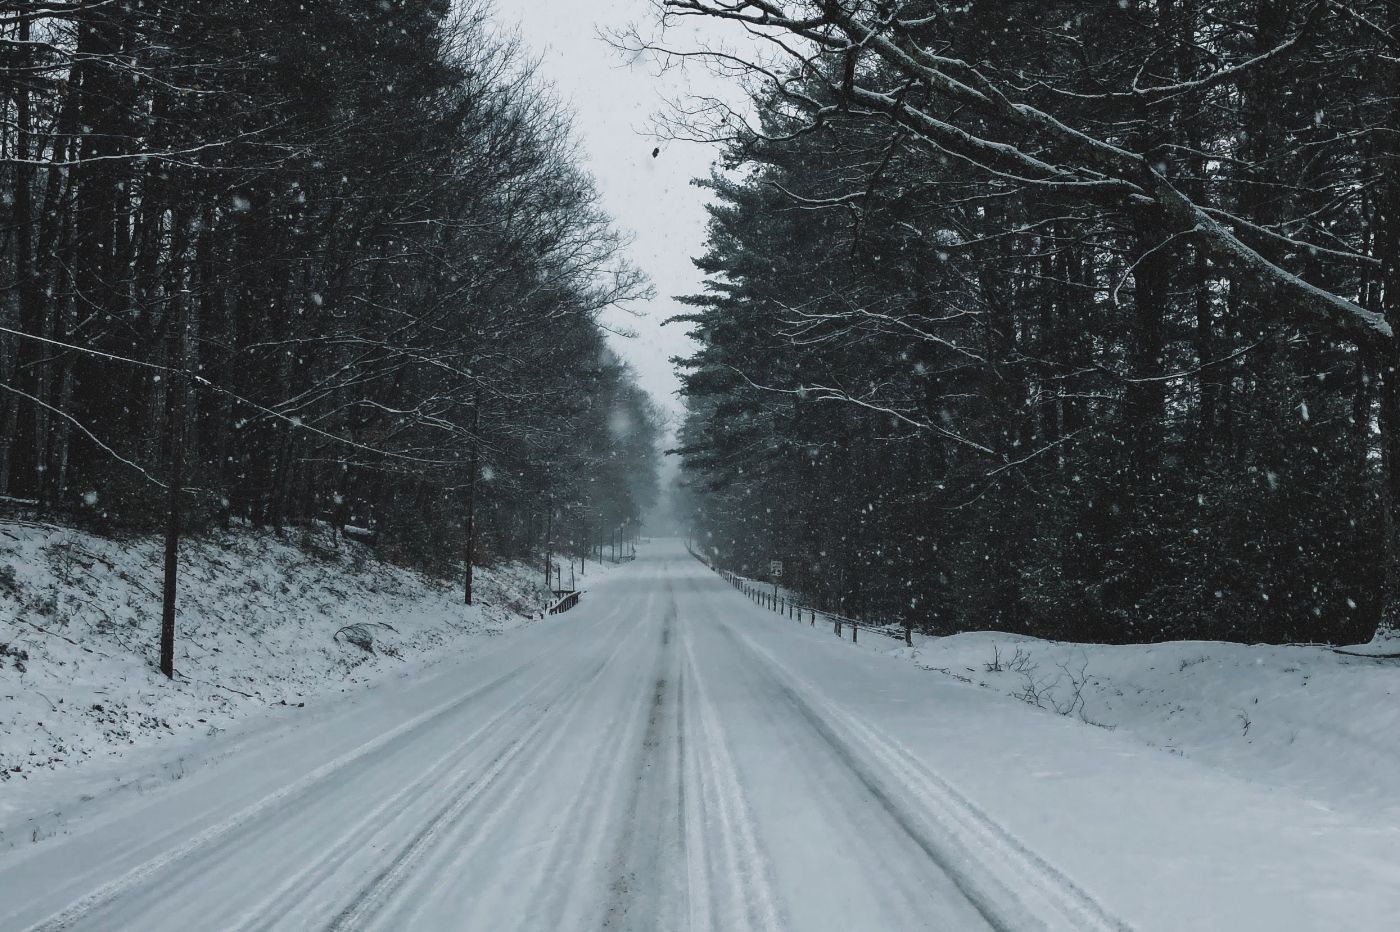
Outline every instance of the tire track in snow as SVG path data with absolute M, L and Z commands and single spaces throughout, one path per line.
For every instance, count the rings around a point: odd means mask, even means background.
M 605 831 L 607 806 L 600 804 L 599 796 L 621 783 L 628 747 L 636 741 L 631 723 L 642 713 L 640 702 L 615 706 L 604 730 L 607 740 L 600 742 L 579 780 L 577 789 L 564 812 L 560 829 L 555 832 L 545 855 L 537 859 L 537 866 L 528 883 L 536 895 L 522 928 L 548 930 L 568 928 L 567 917 L 580 863 L 586 863 L 588 846 Z
M 403 814 L 427 797 L 446 788 L 453 792 L 474 773 L 466 766 L 480 754 L 482 744 L 513 725 L 553 683 L 546 670 L 542 676 L 514 702 L 463 738 L 425 770 L 419 777 L 379 803 L 357 820 L 331 843 L 327 839 L 323 854 L 289 876 L 256 906 L 236 928 L 240 932 L 264 932 L 276 928 L 279 919 L 323 883 Z
M 525 682 L 547 687 L 568 663 L 568 658 L 545 657 L 546 667 L 541 671 L 541 658 L 536 655 L 370 739 L 159 854 L 144 861 L 80 897 L 52 915 L 26 927 L 26 932 L 58 932 L 87 924 L 111 910 L 119 900 L 128 908 L 139 910 L 143 901 L 154 899 L 148 889 L 171 889 L 181 887 L 180 879 L 213 870 L 218 857 L 228 856 L 250 843 L 247 839 L 281 822 L 289 810 L 299 813 L 322 797 L 317 792 L 336 781 L 359 779 L 378 763 L 398 756 L 434 729 L 449 724 L 454 715 L 502 687 L 515 684 L 526 670 Z M 621 606 L 599 619 L 599 623 L 612 621 L 621 613 Z M 518 700 L 501 715 L 520 708 L 522 702 Z M 97 928 L 114 928 L 105 919 Z
M 471 871 L 472 859 L 481 857 L 489 844 L 516 841 L 510 836 L 492 837 L 493 826 L 514 826 L 521 820 L 521 808 L 513 805 L 520 796 L 541 791 L 547 799 L 560 759 L 554 746 L 589 735 L 608 736 L 590 747 L 585 772 L 595 777 L 576 783 L 562 828 L 549 831 L 544 856 L 530 859 L 529 879 L 518 881 L 519 873 L 509 873 L 507 885 L 518 898 L 481 904 L 476 896 L 465 907 L 476 926 L 549 931 L 592 927 L 578 917 L 593 914 L 602 880 L 590 886 L 583 881 L 594 879 L 587 868 L 602 861 L 596 851 L 615 820 L 609 804 L 626 778 L 627 749 L 634 744 L 645 707 L 646 690 L 632 688 L 640 680 L 628 672 L 650 670 L 654 652 L 648 638 L 638 636 L 651 622 L 652 594 L 624 632 L 608 635 L 621 642 L 613 649 L 607 675 L 598 675 L 588 691 L 578 691 L 559 722 L 548 753 L 541 753 L 539 765 L 512 782 L 508 797 L 492 807 L 480 830 L 472 832 L 454 860 L 439 867 L 435 874 L 450 883 L 462 876 L 481 876 Z M 413 890 L 424 890 L 413 910 L 378 927 L 389 930 L 418 927 L 421 912 L 428 910 L 435 878 L 420 875 Z M 490 869 L 501 870 L 500 861 L 492 855 Z M 407 890 L 398 899 L 414 899 Z M 524 822 L 537 815 L 526 810 Z
M 657 590 L 651 592 L 630 636 L 637 650 L 631 669 L 614 685 L 623 689 L 623 699 L 601 709 L 607 718 L 598 732 L 608 737 L 590 753 L 586 775 L 570 798 L 560 830 L 555 833 L 540 870 L 533 873 L 532 882 L 536 896 L 519 928 L 546 930 L 605 927 L 610 907 L 616 910 L 619 852 L 626 850 L 629 820 L 637 813 L 633 790 L 638 781 L 638 749 L 654 740 L 648 736 L 656 698 L 657 680 L 665 677 L 665 624 L 658 635 L 654 627 Z M 651 578 L 653 582 L 664 578 L 664 567 Z
M 677 716 L 678 656 L 672 641 L 677 612 L 671 584 L 668 578 L 655 677 L 639 748 L 630 769 L 629 787 L 623 809 L 625 817 L 608 869 L 608 896 L 600 922 L 603 929 L 650 930 L 680 928 L 687 911 L 685 901 L 687 871 L 683 867 L 687 854 L 683 819 L 679 817 L 683 803 L 682 774 L 674 750 L 680 740 L 681 724 Z
M 547 721 L 547 715 L 542 713 L 523 733 L 504 748 L 490 761 L 484 772 L 474 774 L 465 787 L 432 815 L 384 867 L 369 882 L 351 902 L 344 907 L 326 927 L 327 932 L 339 932 L 364 928 L 395 893 L 421 861 L 444 829 L 463 817 L 472 806 L 501 776 L 518 755 L 543 728 Z M 541 711 L 547 713 L 550 707 L 546 706 Z
M 780 880 L 785 873 L 796 924 L 825 921 L 834 927 L 839 920 L 858 928 L 913 930 L 992 930 L 986 921 L 942 868 L 931 862 L 908 831 L 880 802 L 818 730 L 813 729 L 763 663 L 736 644 L 726 631 L 714 631 L 731 678 L 730 697 L 741 700 L 744 718 L 755 736 L 762 735 L 764 773 L 787 773 L 786 795 L 800 800 L 804 812 L 820 813 L 821 829 L 813 828 L 801 851 L 781 850 L 774 858 Z M 810 901 L 814 896 L 837 914 L 825 913 Z M 773 814 L 773 799 L 759 808 Z M 830 855 L 811 857 L 813 851 L 828 851 Z M 868 900 L 863 894 L 872 890 L 880 891 Z
M 705 898 L 707 916 L 699 928 L 723 932 L 778 932 L 786 927 L 774 890 L 771 866 L 761 843 L 713 702 L 704 684 L 689 635 L 683 633 L 684 674 L 694 700 L 686 706 L 691 721 L 681 727 L 691 738 L 691 772 L 696 785 L 696 803 L 689 823 L 705 832 L 704 877 L 699 895 Z
M 647 892 L 656 893 L 654 886 L 649 892 L 646 874 L 651 872 L 653 885 L 657 880 L 656 861 L 661 851 L 646 852 L 637 850 L 639 845 L 638 821 L 658 815 L 654 807 L 644 803 L 650 778 L 649 771 L 656 766 L 660 744 L 661 720 L 666 708 L 667 680 L 659 677 L 655 682 L 648 708 L 646 725 L 642 738 L 638 772 L 632 781 L 624 809 L 628 814 L 609 867 L 608 897 L 601 923 L 603 929 L 632 929 L 637 918 L 633 910 L 640 896 Z M 668 927 L 650 917 L 642 928 Z
M 259 820 L 270 819 L 300 800 L 322 784 L 376 752 L 391 753 L 400 744 L 410 739 L 417 730 L 450 715 L 468 703 L 512 678 L 525 664 L 521 664 L 476 688 L 434 707 L 369 740 L 300 778 L 197 833 L 187 840 L 143 862 L 78 899 L 57 913 L 28 927 L 27 932 L 63 932 L 118 898 L 152 879 L 158 874 Z
M 687 791 L 687 782 L 690 772 L 687 766 L 686 723 L 686 680 L 684 668 L 678 664 L 676 684 L 676 708 L 675 717 L 676 737 L 673 763 L 677 793 L 675 813 L 680 850 L 684 856 L 683 886 L 685 897 L 684 916 L 686 920 L 685 927 L 691 929 L 696 928 L 694 921 L 696 909 L 695 863 L 698 859 L 692 845 L 700 846 L 701 834 L 691 821 L 693 794 Z
M 502 777 L 511 776 L 505 798 L 493 802 L 483 820 L 471 827 L 469 841 L 455 851 L 454 862 L 470 857 L 492 825 L 510 813 L 510 804 L 524 792 L 531 772 L 567 734 L 584 707 L 582 697 L 599 682 L 629 646 L 629 637 L 622 635 L 610 652 L 583 674 L 559 685 L 554 699 L 543 706 L 528 728 L 493 758 L 484 771 L 468 779 L 463 787 L 444 804 L 338 914 L 325 928 L 327 932 L 345 932 L 367 928 L 410 880 L 443 834 L 467 829 L 464 818 L 496 786 L 507 783 Z M 536 762 L 521 774 L 511 767 L 519 758 L 521 764 Z M 566 710 L 560 715 L 549 714 L 561 702 Z M 552 726 L 544 740 L 537 742 L 533 739 Z M 428 874 L 415 878 L 424 882 Z M 441 868 L 430 876 L 441 875 Z
M 725 623 L 721 630 L 769 669 L 778 688 L 786 694 L 796 711 L 814 728 L 936 866 L 949 876 L 982 916 L 997 930 L 1051 929 L 1069 932 L 1133 932 L 1131 927 L 1012 834 L 892 739 L 834 705 L 772 654 Z

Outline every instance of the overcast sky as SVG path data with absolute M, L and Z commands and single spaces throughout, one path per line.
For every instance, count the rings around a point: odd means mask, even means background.
M 718 84 L 703 73 L 669 73 L 659 78 L 649 63 L 628 64 L 598 36 L 600 30 L 651 21 L 648 0 L 496 0 L 502 27 L 518 24 L 523 40 L 541 60 L 540 71 L 576 115 L 576 129 L 588 158 L 587 168 L 596 179 L 606 208 L 622 228 L 634 235 L 631 259 L 649 275 L 658 297 L 637 309 L 646 315 L 640 319 L 613 317 L 638 333 L 635 339 L 613 341 L 619 352 L 636 370 L 643 386 L 668 410 L 678 413 L 682 408 L 674 393 L 679 386 L 668 357 L 690 351 L 683 324 L 662 327 L 660 323 L 679 309 L 672 297 L 699 291 L 700 277 L 691 260 L 703 247 L 705 228 L 705 192 L 689 184 L 693 178 L 706 176 L 717 153 L 710 147 L 692 143 L 662 143 L 658 158 L 651 154 L 658 143 L 646 134 L 649 118 L 663 107 L 665 98 L 687 89 L 693 82 L 714 93 Z

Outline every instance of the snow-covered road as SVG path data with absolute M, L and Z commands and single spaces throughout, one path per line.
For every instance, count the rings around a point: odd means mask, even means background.
M 841 930 L 1365 929 L 1400 913 L 1400 832 L 1370 825 L 972 687 L 959 686 L 753 606 L 674 543 L 658 542 L 587 594 L 578 609 L 494 642 L 476 654 L 408 687 L 390 687 L 233 749 L 224 759 L 156 792 L 96 809 L 58 838 L 0 856 L 0 929 L 175 930 Z

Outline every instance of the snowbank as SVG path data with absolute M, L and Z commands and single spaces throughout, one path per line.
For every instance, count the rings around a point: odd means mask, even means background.
M 913 649 L 872 641 L 871 648 L 911 658 L 918 665 L 970 685 L 996 691 L 1093 726 L 1117 730 L 1142 741 L 1252 781 L 1287 789 L 1315 801 L 1320 807 L 1400 814 L 1392 782 L 1400 767 L 1400 661 L 1340 654 L 1326 647 L 1252 645 L 1193 641 L 1123 646 L 1059 643 L 994 632 L 981 632 L 917 640 Z
M 119 755 L 159 743 L 192 744 L 230 728 L 234 722 L 270 708 L 295 710 L 384 677 L 418 668 L 519 623 L 542 604 L 533 573 L 519 566 L 478 572 L 478 605 L 462 606 L 460 591 L 410 571 L 376 561 L 362 545 L 321 535 L 294 545 L 269 532 L 240 531 L 192 540 L 182 548 L 174 682 L 168 681 L 156 670 L 161 554 L 158 540 L 113 541 L 68 528 L 0 522 L 0 787 L 0 822 L 22 794 L 14 791 L 37 773 Z

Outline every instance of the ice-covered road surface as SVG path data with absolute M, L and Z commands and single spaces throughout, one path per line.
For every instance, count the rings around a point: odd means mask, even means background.
M 578 609 L 503 639 L 419 683 L 374 691 L 346 708 L 236 749 L 224 760 L 145 797 L 117 802 L 72 826 L 68 835 L 0 857 L 0 930 L 202 930 L 841 930 L 1380 929 L 1400 908 L 1400 840 L 1394 830 L 1365 824 L 975 689 L 955 685 L 754 606 L 674 543 L 660 541 L 588 593 Z

